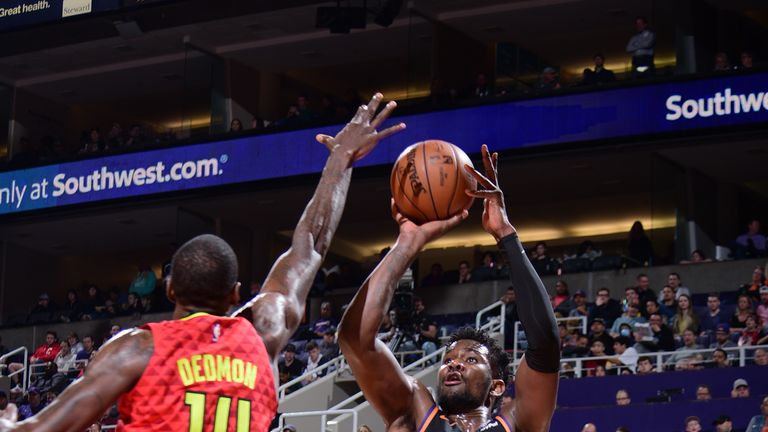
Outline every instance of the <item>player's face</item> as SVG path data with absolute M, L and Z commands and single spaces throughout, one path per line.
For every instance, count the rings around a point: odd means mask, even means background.
M 438 373 L 438 403 L 443 411 L 449 414 L 465 413 L 484 405 L 489 396 L 492 382 L 492 372 L 489 360 L 489 351 L 487 347 L 473 340 L 459 340 L 450 346 L 446 352 L 442 365 Z

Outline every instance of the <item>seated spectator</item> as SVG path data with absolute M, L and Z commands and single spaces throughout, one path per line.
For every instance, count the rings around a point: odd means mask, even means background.
M 130 127 L 127 140 L 125 142 L 125 147 L 140 147 L 144 146 L 148 144 L 148 140 L 145 134 L 142 126 L 138 124 L 134 124 Z
M 117 335 L 122 330 L 120 326 L 115 324 L 110 327 L 110 331 L 109 332 L 104 338 L 102 345 L 106 343 Z
M 325 331 L 323 338 L 323 340 L 319 345 L 322 356 L 329 361 L 339 356 L 339 347 L 336 341 L 335 334 L 336 329 L 330 328 Z
M 735 347 L 737 346 L 730 338 L 730 328 L 727 323 L 723 323 L 718 325 L 715 334 L 715 342 L 711 343 L 709 348 L 714 348 L 719 349 Z
M 636 287 L 630 286 L 625 288 L 625 298 L 623 304 L 625 309 L 630 305 L 635 306 L 641 313 L 642 309 L 642 305 L 640 303 L 640 298 Z
M 610 297 L 609 289 L 605 287 L 598 289 L 595 303 L 590 312 L 590 322 L 597 318 L 603 319 L 605 324 L 611 326 L 617 318 L 621 316 L 622 312 L 621 304 L 616 300 Z
M 728 357 L 728 353 L 722 349 L 718 348 L 713 352 L 711 361 L 705 363 L 705 367 L 712 368 L 726 368 L 731 367 L 731 363 Z
M 707 308 L 699 318 L 701 335 L 706 335 L 709 333 L 714 332 L 718 329 L 720 324 L 727 324 L 729 320 L 725 313 L 721 310 L 720 305 L 721 305 L 719 293 L 710 293 L 707 298 Z
M 610 332 L 613 337 L 620 335 L 621 324 L 628 324 L 631 328 L 637 323 L 645 323 L 646 321 L 640 314 L 639 309 L 637 305 L 633 305 L 629 304 L 631 305 L 627 305 L 627 309 L 625 313 L 620 317 L 614 321 L 613 325 Z
M 697 249 L 692 252 L 690 257 L 686 260 L 681 260 L 679 264 L 692 264 L 705 263 L 712 262 L 712 259 L 707 258 L 703 251 L 699 249 Z
M 589 336 L 582 334 L 577 334 L 575 345 L 569 345 L 563 348 L 562 356 L 566 358 L 574 358 L 585 357 L 589 355 Z
M 760 303 L 757 308 L 757 312 L 756 313 L 761 326 L 765 329 L 768 329 L 768 286 L 763 285 L 759 290 L 760 296 Z
M 688 295 L 690 298 L 691 293 L 689 288 L 683 286 L 681 277 L 677 272 L 672 272 L 668 274 L 667 281 L 667 285 L 674 291 L 676 301 L 682 294 Z
M 574 307 L 570 309 L 567 315 L 569 317 L 589 317 L 589 308 L 586 299 L 586 293 L 582 290 L 578 290 L 574 293 L 572 301 Z
M 675 346 L 674 336 L 671 329 L 667 325 L 663 323 L 662 316 L 658 313 L 653 313 L 649 318 L 649 325 L 653 336 L 643 337 L 639 334 L 636 335 L 636 349 L 640 352 L 674 351 Z
M 767 284 L 765 277 L 764 268 L 760 266 L 756 266 L 752 273 L 751 282 L 742 285 L 739 289 L 739 294 L 744 294 L 755 300 L 759 300 L 759 292 L 761 287 Z
M 581 432 L 597 432 L 597 429 L 595 425 L 591 423 L 586 423 L 581 430 Z
M 630 265 L 641 266 L 647 266 L 653 263 L 653 247 L 651 242 L 645 233 L 642 223 L 639 221 L 635 221 L 632 226 L 628 237 L 628 257 L 631 261 Z
M 438 263 L 435 263 L 431 266 L 430 273 L 421 280 L 421 287 L 425 287 L 438 286 L 443 284 L 445 275 L 444 276 L 442 264 Z
M 125 303 L 120 306 L 120 310 L 122 311 L 122 315 L 129 315 L 134 316 L 141 315 L 142 311 L 140 301 L 140 297 L 134 292 L 129 292 L 128 294 L 126 303 Z
M 70 347 L 70 351 L 76 355 L 79 351 L 83 349 L 83 345 L 80 340 L 78 335 L 74 332 L 70 332 L 67 337 L 67 341 Z
M 66 373 L 70 371 L 70 370 L 74 369 L 74 366 L 76 358 L 76 353 L 72 351 L 68 342 L 66 341 L 61 341 L 60 345 L 60 349 L 53 361 L 57 366 L 59 372 Z
M 381 340 L 386 343 L 390 342 L 397 332 L 396 322 L 397 314 L 396 309 L 391 309 L 388 313 L 384 315 L 381 325 L 377 334 L 377 338 Z
M 720 415 L 712 422 L 715 427 L 715 432 L 733 432 L 733 426 L 732 421 L 730 417 L 726 415 Z
M 9 401 L 7 393 L 4 391 L 0 391 L 0 421 L 5 420 L 13 424 L 18 420 L 18 407 L 13 403 Z
M 509 286 L 504 294 L 500 299 L 501 302 L 505 304 L 505 322 L 504 320 L 505 328 L 505 348 L 510 349 L 514 343 L 514 336 L 515 322 L 519 321 L 519 316 L 517 311 L 516 296 L 513 286 Z
M 708 384 L 700 384 L 697 386 L 696 393 L 696 400 L 699 401 L 708 401 L 712 399 L 711 390 Z
M 740 55 L 740 65 L 735 68 L 739 70 L 748 71 L 753 69 L 753 59 L 754 57 L 752 52 L 748 51 L 743 51 Z
M 732 69 L 729 61 L 728 56 L 725 52 L 718 52 L 715 54 L 714 67 L 713 71 L 720 72 L 724 72 L 729 71 Z
M 604 68 L 604 61 L 605 59 L 603 55 L 598 53 L 593 56 L 594 65 L 595 65 L 594 69 L 585 68 L 583 72 L 582 85 L 591 85 L 615 82 L 616 78 L 614 72 Z
M 105 148 L 110 149 L 118 149 L 123 147 L 124 145 L 123 131 L 121 126 L 118 122 L 113 122 L 108 133 L 105 145 Z
M 636 371 L 636 375 L 646 375 L 654 373 L 654 367 L 652 362 L 650 358 L 645 356 L 643 357 L 639 357 L 637 364 Z
M 699 331 L 699 323 L 697 315 L 694 312 L 692 303 L 688 295 L 683 294 L 677 299 L 678 305 L 677 311 L 672 320 L 671 326 L 675 336 L 682 337 L 683 332 L 688 329 L 693 330 L 697 335 Z
M 761 414 L 752 417 L 746 429 L 746 432 L 761 432 L 768 428 L 768 397 L 765 397 L 762 401 L 760 408 Z M 2 400 L 0 397 L 0 405 L 2 404 Z
M 329 359 L 324 357 L 321 352 L 320 347 L 314 341 L 310 341 L 305 345 L 305 350 L 308 354 L 307 363 L 305 368 L 302 374 L 306 374 L 314 371 L 329 361 Z M 307 385 L 321 377 L 325 376 L 328 371 L 327 367 L 314 373 L 309 377 L 302 381 L 302 385 Z
M 650 300 L 656 300 L 657 298 L 654 290 L 650 288 L 650 280 L 648 276 L 643 273 L 639 273 L 636 278 L 636 291 L 639 297 L 639 299 L 641 310 L 645 315 L 645 310 L 646 303 Z
M 746 328 L 746 322 L 749 316 L 754 314 L 752 302 L 749 296 L 743 294 L 738 297 L 736 310 L 732 316 L 730 322 L 729 322 L 732 332 L 738 331 L 739 332 Z
M 598 317 L 593 320 L 590 327 L 591 332 L 590 335 L 590 348 L 593 342 L 597 340 L 601 341 L 603 348 L 607 355 L 614 355 L 613 344 L 614 340 L 605 330 L 605 321 L 601 318 Z
M 587 372 L 587 376 L 595 376 L 596 372 L 595 369 L 599 366 L 605 368 L 606 363 L 606 359 L 592 359 L 584 361 L 583 366 Z M 605 350 L 605 346 L 601 340 L 593 339 L 590 345 L 590 357 L 601 357 L 606 356 Z
M 754 365 L 759 366 L 768 366 L 768 353 L 765 349 L 759 348 L 755 350 L 753 357 L 753 361 Z
M 685 427 L 685 432 L 701 432 L 702 430 L 700 418 L 696 416 L 690 416 L 685 419 L 684 423 Z
M 747 226 L 747 232 L 737 237 L 735 243 L 734 255 L 738 258 L 758 257 L 766 255 L 766 236 L 760 232 L 760 221 L 756 219 L 752 219 Z
M 561 88 L 559 77 L 556 69 L 552 67 L 545 67 L 542 72 L 540 79 L 535 88 L 540 91 L 547 91 L 559 89 Z
M 688 329 L 683 332 L 683 346 L 677 349 L 674 354 L 670 356 L 666 363 L 669 366 L 673 366 L 677 369 L 681 368 L 685 369 L 689 368 L 691 360 L 696 361 L 700 355 L 692 351 L 700 350 L 704 348 L 696 343 L 696 335 L 692 330 Z
M 497 278 L 498 271 L 498 267 L 496 264 L 496 260 L 492 252 L 485 252 L 483 255 L 482 262 L 481 266 L 473 270 L 473 274 L 472 276 L 473 280 L 480 282 L 481 281 L 486 281 L 493 280 Z
M 472 276 L 470 265 L 468 261 L 462 261 L 459 263 L 458 276 L 458 281 L 450 280 L 447 282 L 451 283 L 456 283 L 460 284 L 472 282 L 476 282 L 475 281 Z
M 81 146 L 78 153 L 83 154 L 94 153 L 105 149 L 105 145 L 103 141 L 100 136 L 100 133 L 98 129 L 94 128 L 89 131 L 86 136 L 85 133 L 81 138 Z
M 83 313 L 81 304 L 79 300 L 79 296 L 75 290 L 69 290 L 67 294 L 67 299 L 66 303 L 64 307 L 64 312 L 59 318 L 64 322 L 68 322 L 79 321 L 81 318 Z
M 746 398 L 750 397 L 750 391 L 748 382 L 744 378 L 739 378 L 734 381 L 732 386 L 731 397 L 734 398 Z
M 562 280 L 558 280 L 555 285 L 555 295 L 551 299 L 552 306 L 555 310 L 564 302 L 570 299 L 570 296 L 568 288 L 568 284 Z
M 338 325 L 338 320 L 332 316 L 332 304 L 328 301 L 321 302 L 320 317 L 311 324 L 309 331 L 313 334 L 312 338 L 322 338 L 327 330 L 331 328 L 336 328 Z
M 60 350 L 60 346 L 57 335 L 55 331 L 49 330 L 46 334 L 46 338 L 45 343 L 39 346 L 35 351 L 30 358 L 30 363 L 32 364 L 52 362 Z
M 602 251 L 596 248 L 596 247 L 592 241 L 586 240 L 581 243 L 577 251 L 578 258 L 593 260 L 598 257 L 602 255 Z
M 625 336 L 620 336 L 615 338 L 613 347 L 617 357 L 607 360 L 608 363 L 615 365 L 621 370 L 627 368 L 634 373 L 637 366 L 639 355 L 635 348 L 630 346 L 630 339 Z
M 643 312 L 642 310 L 642 315 L 648 320 L 652 314 L 656 313 L 660 314 L 660 310 L 659 303 L 654 299 L 650 299 L 645 302 L 645 307 Z M 666 316 L 662 315 L 662 319 L 666 320 Z
M 83 311 L 82 320 L 89 320 L 96 319 L 99 313 L 103 312 L 105 308 L 104 304 L 104 300 L 97 286 L 93 284 L 89 285 L 87 290 L 88 294 L 86 298 L 82 301 Z
M 148 296 L 143 296 L 140 298 L 141 314 L 147 314 L 152 313 L 155 311 L 154 307 L 152 303 L 152 297 Z
M 765 336 L 765 332 L 758 326 L 756 315 L 750 314 L 746 321 L 746 327 L 741 333 L 738 344 L 739 346 L 748 345 L 761 345 Z
M 664 315 L 667 319 L 668 324 L 669 322 L 670 324 L 674 317 L 677 312 L 678 305 L 675 296 L 674 289 L 669 286 L 665 286 L 661 291 L 661 298 L 659 301 L 659 305 L 660 313 Z
M 95 346 L 93 337 L 89 335 L 85 335 L 82 340 L 83 349 L 77 353 L 76 359 L 77 361 L 84 360 L 89 360 L 96 351 L 96 347 Z
M 286 346 L 283 353 L 283 358 L 278 363 L 278 370 L 280 374 L 280 383 L 281 385 L 300 376 L 307 366 L 300 360 L 296 358 L 296 349 L 295 345 L 289 343 Z
M 232 133 L 237 133 L 242 132 L 243 128 L 241 120 L 238 118 L 233 118 L 230 124 L 230 128 L 229 132 Z
M 628 391 L 623 389 L 621 389 L 617 391 L 616 396 L 616 405 L 619 406 L 625 406 L 630 404 L 631 400 Z
M 422 299 L 418 298 L 414 298 L 413 302 L 414 306 L 414 313 L 412 319 L 414 326 L 414 333 L 417 337 L 418 346 L 425 352 L 426 357 L 437 350 L 440 344 L 438 337 L 438 327 L 436 321 L 429 316 L 426 312 L 426 308 Z
M 20 406 L 18 412 L 19 421 L 21 421 L 34 416 L 45 408 L 46 404 L 42 398 L 41 392 L 35 387 L 31 387 L 27 393 L 28 402 Z
M 30 314 L 30 318 L 32 324 L 39 322 L 49 322 L 51 317 L 55 310 L 54 305 L 50 301 L 48 294 L 44 293 L 38 297 L 36 305 L 31 309 Z
M 152 295 L 157 285 L 157 278 L 153 270 L 145 263 L 139 265 L 137 274 L 134 278 L 129 287 L 128 291 L 135 293 L 141 297 Z

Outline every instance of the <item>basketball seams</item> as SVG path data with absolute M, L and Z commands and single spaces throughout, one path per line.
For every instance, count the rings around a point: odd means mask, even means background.
M 427 216 L 411 199 L 406 192 L 405 185 L 405 176 L 401 175 L 401 170 L 396 168 L 396 181 L 400 186 L 400 195 L 406 199 L 410 203 L 411 207 L 418 211 L 424 217 L 424 221 L 430 220 Z M 397 180 L 398 176 L 400 179 L 399 181 Z M 406 164 L 407 167 L 407 161 Z
M 427 163 L 426 147 L 428 142 L 424 142 L 426 143 L 420 147 L 422 147 L 422 154 L 424 169 L 425 176 L 427 180 L 427 185 L 429 189 L 429 193 L 428 195 L 432 204 L 436 220 L 437 219 L 442 219 L 439 214 L 434 200 L 433 193 L 430 180 L 430 172 Z
M 454 164 L 456 165 L 456 172 L 453 190 L 453 195 L 452 193 L 448 203 L 446 211 L 448 216 L 452 215 L 451 208 L 452 203 L 455 197 L 457 192 L 457 188 L 459 187 L 459 174 L 460 176 L 459 167 L 459 163 L 458 156 L 455 150 L 453 145 L 449 145 L 452 152 Z

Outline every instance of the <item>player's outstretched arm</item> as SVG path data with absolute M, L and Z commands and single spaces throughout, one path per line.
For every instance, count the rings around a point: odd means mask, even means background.
M 334 137 L 319 135 L 317 139 L 328 147 L 330 154 L 315 192 L 300 219 L 294 232 L 291 247 L 274 264 L 259 295 L 252 300 L 253 320 L 273 360 L 277 356 L 299 324 L 304 312 L 305 302 L 315 276 L 327 251 L 342 214 L 350 181 L 353 162 L 367 155 L 380 140 L 403 129 L 405 125 L 401 123 L 380 132 L 376 130 L 396 107 L 396 102 L 389 102 L 380 113 L 375 115 L 383 96 L 378 92 L 368 104 L 360 107 L 352 120 Z
M 482 145 L 482 153 L 485 175 L 481 174 L 469 166 L 465 167 L 485 190 L 468 191 L 469 195 L 484 199 L 483 225 L 485 230 L 495 238 L 499 245 L 508 255 L 511 277 L 517 298 L 519 318 L 525 330 L 528 343 L 528 348 L 516 374 L 515 381 L 516 398 L 513 411 L 504 414 L 515 421 L 516 430 L 527 432 L 548 431 L 551 418 L 555 408 L 558 384 L 560 355 L 559 346 L 559 337 L 556 323 L 546 290 L 527 257 L 514 228 L 508 220 L 503 194 L 498 185 L 498 153 L 489 154 L 487 146 Z
M 148 330 L 127 330 L 102 347 L 86 369 L 83 377 L 77 380 L 69 386 L 47 407 L 35 416 L 17 424 L 0 423 L 0 431 L 42 431 L 81 432 L 104 414 L 120 395 L 131 390 L 144 372 L 154 350 L 152 335 Z
M 400 214 L 392 202 L 393 215 L 400 228 L 400 233 L 396 243 L 363 284 L 345 313 L 339 327 L 339 342 L 341 350 L 366 398 L 381 416 L 388 427 L 404 416 L 421 417 L 433 404 L 429 392 L 404 373 L 393 355 L 385 344 L 375 337 L 389 307 L 398 281 L 419 252 L 426 244 L 460 223 L 467 215 L 466 211 L 447 220 L 430 222 L 417 226 Z

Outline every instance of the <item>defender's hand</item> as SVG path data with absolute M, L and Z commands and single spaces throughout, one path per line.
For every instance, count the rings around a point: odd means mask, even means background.
M 393 219 L 398 223 L 400 232 L 398 242 L 402 239 L 415 241 L 417 247 L 420 249 L 428 243 L 438 238 L 455 227 L 468 217 L 468 211 L 464 210 L 460 213 L 447 219 L 428 222 L 420 225 L 415 224 L 403 215 L 400 212 L 395 204 L 394 199 L 391 199 L 391 209 Z
M 316 135 L 316 140 L 326 146 L 332 153 L 339 152 L 350 156 L 352 161 L 359 160 L 368 154 L 380 140 L 404 129 L 406 124 L 400 123 L 378 132 L 376 130 L 389 116 L 398 104 L 391 100 L 377 116 L 376 112 L 383 97 L 381 93 L 376 93 L 371 100 L 368 105 L 361 105 L 352 119 L 334 138 L 323 134 Z
M 482 174 L 469 165 L 465 165 L 465 170 L 473 176 L 484 189 L 475 191 L 466 190 L 466 193 L 472 197 L 484 199 L 483 205 L 484 209 L 482 217 L 483 226 L 486 231 L 494 237 L 497 242 L 502 238 L 515 232 L 514 228 L 509 221 L 505 207 L 503 192 L 501 190 L 498 185 L 498 154 L 494 152 L 492 155 L 489 153 L 487 145 L 483 144 L 481 149 L 484 168 L 486 175 Z

